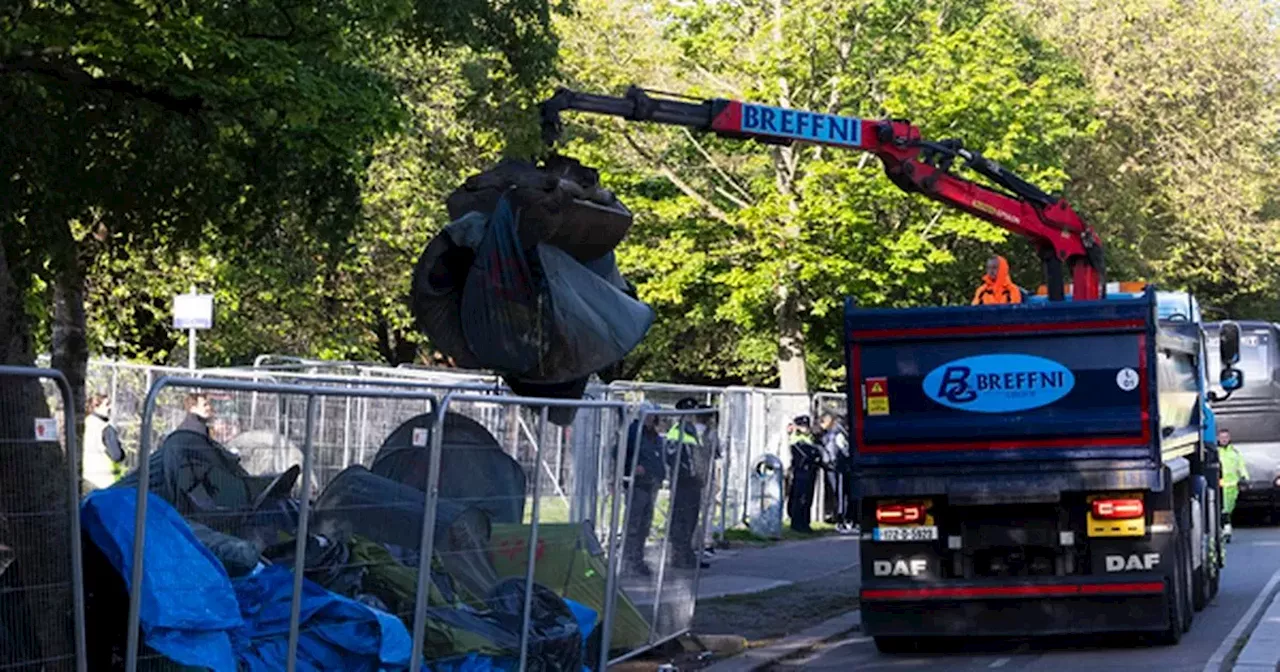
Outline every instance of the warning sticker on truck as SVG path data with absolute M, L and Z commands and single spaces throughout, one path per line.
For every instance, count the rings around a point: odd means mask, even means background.
M 875 377 L 865 379 L 865 386 L 867 401 L 867 415 L 872 416 L 888 415 L 890 412 L 887 377 Z

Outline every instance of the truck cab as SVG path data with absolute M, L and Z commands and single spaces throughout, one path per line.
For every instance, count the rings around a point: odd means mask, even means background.
M 1249 474 L 1248 486 L 1241 489 L 1237 509 L 1261 509 L 1272 517 L 1280 506 L 1280 329 L 1275 324 L 1263 321 L 1240 320 L 1235 322 L 1240 330 L 1240 368 L 1244 375 L 1244 386 L 1228 398 L 1213 402 L 1213 408 L 1219 425 L 1231 431 L 1232 441 L 1243 457 Z M 1222 323 L 1212 322 L 1205 325 L 1211 347 L 1219 341 Z M 1216 365 L 1218 361 L 1210 347 L 1210 366 Z

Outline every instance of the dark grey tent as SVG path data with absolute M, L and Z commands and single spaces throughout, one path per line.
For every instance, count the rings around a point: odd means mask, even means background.
M 356 535 L 381 544 L 389 544 L 416 553 L 420 547 L 425 500 L 424 492 L 373 473 L 357 464 L 341 472 L 325 489 L 314 505 L 314 532 L 345 543 Z M 448 574 L 474 595 L 486 595 L 497 583 L 497 576 L 487 556 L 491 528 L 488 516 L 479 509 L 440 499 L 434 527 L 435 551 Z
M 483 425 L 464 415 L 451 412 L 445 415 L 439 482 L 440 499 L 465 508 L 474 507 L 484 511 L 494 523 L 522 523 L 525 500 L 526 477 L 518 462 L 504 452 L 499 444 Z M 379 449 L 371 469 L 374 474 L 426 491 L 434 413 L 418 415 L 404 423 L 390 434 Z M 414 429 L 426 430 L 426 445 L 414 445 Z

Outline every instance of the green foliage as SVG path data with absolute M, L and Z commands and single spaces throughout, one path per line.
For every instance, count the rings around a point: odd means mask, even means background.
M 1027 13 L 1040 31 L 1079 62 L 1096 97 L 1100 131 L 1095 141 L 1078 146 L 1071 155 L 1072 193 L 1105 236 L 1114 277 L 1154 281 L 1166 287 L 1186 289 L 1240 317 L 1274 317 L 1278 315 L 1277 253 L 1280 249 L 1280 230 L 1273 204 L 1278 182 L 1275 139 L 1280 131 L 1280 101 L 1275 90 L 1278 37 L 1271 3 L 1210 0 L 1119 0 L 1102 4 L 1086 0 L 1027 0 Z
M 701 97 L 724 97 L 868 118 L 909 117 L 930 139 L 957 138 L 1048 190 L 1063 192 L 1105 239 L 1111 276 L 1188 289 L 1237 316 L 1280 317 L 1280 208 L 1277 204 L 1277 33 L 1269 2 L 1211 0 L 578 0 L 572 9 L 562 0 L 306 0 L 300 3 L 121 0 L 22 0 L 0 7 L 0 236 L 39 349 L 48 348 L 53 288 L 83 282 L 88 291 L 89 341 L 116 340 L 129 357 L 181 360 L 183 337 L 169 328 L 170 297 L 194 284 L 217 295 L 218 327 L 202 336 L 203 363 L 238 363 L 267 351 L 402 362 L 431 352 L 413 331 L 404 298 L 418 253 L 445 222 L 443 199 L 460 181 L 506 154 L 531 155 L 539 142 L 533 104 L 551 81 L 587 91 L 619 93 L 631 83 Z M 596 167 L 637 217 L 617 259 L 659 319 L 618 375 L 675 381 L 824 387 L 840 383 L 843 298 L 884 307 L 965 304 L 991 251 L 1005 254 L 1024 288 L 1041 284 L 1039 264 L 1029 246 L 993 226 L 896 189 L 873 157 L 828 148 L 763 146 L 602 117 L 570 116 L 564 151 Z
M 898 190 L 864 154 L 811 147 L 771 148 L 654 128 L 619 128 L 611 121 L 582 120 L 572 152 L 607 167 L 610 181 L 639 215 L 621 262 L 659 311 L 660 323 L 636 357 L 648 357 L 643 374 L 658 377 L 774 382 L 783 341 L 804 343 L 814 386 L 830 384 L 840 367 L 841 300 L 850 295 L 863 305 L 898 306 L 967 301 L 990 247 L 1006 239 L 1002 230 Z M 1036 38 L 1010 4 L 999 0 L 939 2 L 804 0 L 781 3 L 682 2 L 658 5 L 668 22 L 627 20 L 649 3 L 581 3 L 584 22 L 577 32 L 563 29 L 565 71 L 574 86 L 598 88 L 632 80 L 657 88 L 863 117 L 908 116 L 918 121 L 928 138 L 962 136 L 966 143 L 1051 189 L 1065 184 L 1064 149 L 1094 131 L 1089 119 L 1089 92 L 1074 65 Z M 616 43 L 671 44 L 634 61 L 600 62 L 589 57 Z
M 0 233 L 40 334 L 49 333 L 48 286 L 89 278 L 90 341 L 119 340 L 128 354 L 162 359 L 179 341 L 167 328 L 170 295 L 194 282 L 218 294 L 220 325 L 207 350 L 213 361 L 230 361 L 268 350 L 393 358 L 413 349 L 401 346 L 405 322 L 400 299 L 412 261 L 431 228 L 415 217 L 435 213 L 444 182 L 456 182 L 462 167 L 440 160 L 447 155 L 475 162 L 492 157 L 504 142 L 527 145 L 532 132 L 504 133 L 495 120 L 519 118 L 535 87 L 551 70 L 557 47 L 550 25 L 552 13 L 567 7 L 556 0 L 421 2 L 409 0 L 339 0 L 155 3 L 148 0 L 24 1 L 0 11 L 0 118 L 8 129 L 0 143 L 6 173 L 0 183 Z M 387 202 L 417 200 L 410 213 Z

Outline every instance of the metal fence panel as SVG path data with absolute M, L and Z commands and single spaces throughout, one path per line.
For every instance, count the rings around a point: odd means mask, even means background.
M 794 416 L 833 410 L 843 415 L 842 395 L 825 393 L 805 395 L 764 388 L 696 386 L 616 380 L 608 385 L 589 385 L 587 398 L 647 402 L 668 408 L 687 396 L 720 410 L 720 456 L 713 465 L 715 494 L 704 535 L 709 547 L 729 529 L 743 525 L 750 467 L 764 454 L 773 453 L 789 466 L 786 426 Z M 249 369 L 200 370 L 194 373 L 179 369 L 142 366 L 106 360 L 90 361 L 88 390 L 113 396 L 114 418 L 128 455 L 127 466 L 135 467 L 142 403 L 151 382 L 161 375 L 217 376 L 366 388 L 384 381 L 415 382 L 425 389 L 459 389 L 496 394 L 511 394 L 498 377 L 480 372 L 458 372 L 416 367 L 389 367 L 350 362 L 330 362 L 278 356 L 261 358 L 261 366 Z M 568 427 L 552 423 L 548 449 L 538 467 L 544 491 L 560 499 L 574 521 L 592 520 L 600 536 L 607 514 L 609 473 L 614 465 L 609 454 L 594 455 L 581 448 L 616 430 L 606 415 L 593 427 L 577 419 Z M 353 397 L 327 397 L 319 399 L 316 420 L 316 485 L 321 487 L 348 465 L 369 463 L 383 437 L 404 419 L 404 403 Z M 276 461 L 286 454 L 299 455 L 306 405 L 303 401 L 269 402 L 250 393 L 229 392 L 214 401 L 221 415 L 214 432 L 238 436 L 252 431 L 257 441 L 278 441 L 289 447 L 270 453 Z M 503 438 L 523 467 L 533 467 L 532 421 L 508 422 L 500 409 L 476 411 L 476 419 Z M 176 425 L 184 416 L 180 404 L 164 410 L 156 424 L 164 431 Z M 814 519 L 825 514 L 823 483 L 815 498 Z M 591 480 L 574 475 L 595 472 Z
M 183 515 L 206 547 L 233 541 L 249 547 L 259 566 L 232 568 L 226 555 L 215 552 L 237 585 L 274 571 L 262 563 L 291 566 L 290 586 L 280 588 L 289 599 L 288 640 L 279 642 L 288 671 L 297 665 L 301 642 L 315 634 L 314 611 L 303 607 L 304 597 L 323 589 L 342 594 L 399 618 L 414 655 L 425 654 L 427 661 L 470 654 L 504 657 L 521 669 L 545 669 L 550 662 L 582 656 L 581 626 L 590 629 L 585 666 L 593 667 L 630 656 L 689 630 L 697 589 L 697 562 L 673 570 L 664 550 L 697 550 L 712 492 L 708 482 L 711 449 L 672 442 L 671 464 L 698 464 L 702 482 L 672 476 L 663 487 L 667 510 L 658 535 L 640 541 L 641 554 L 653 555 L 657 575 L 648 600 L 636 599 L 618 573 L 626 536 L 621 529 L 629 512 L 623 455 L 635 405 L 606 400 L 535 400 L 502 395 L 450 392 L 442 401 L 413 382 L 382 381 L 369 386 L 220 379 L 160 378 L 148 396 L 142 418 L 138 470 L 127 484 L 138 485 L 124 659 L 127 671 L 154 657 L 139 629 L 148 577 L 147 534 L 150 489 Z M 323 429 L 322 417 L 358 412 L 359 400 L 366 401 L 371 424 L 389 428 L 406 444 L 374 438 L 388 462 L 400 448 L 422 468 L 399 482 L 368 457 L 331 477 L 321 478 L 327 454 L 342 455 L 339 434 Z M 284 440 L 242 444 L 238 456 L 223 447 L 238 443 L 234 435 L 213 442 L 196 433 L 164 431 L 192 391 L 225 394 L 223 431 L 278 431 Z M 511 489 L 458 494 L 457 483 L 489 483 L 485 465 L 508 465 L 524 484 Z M 189 466 L 186 450 L 199 450 L 247 472 L 228 479 Z M 264 514 L 276 515 L 281 502 L 293 502 L 291 533 L 261 534 Z M 256 483 L 261 493 L 235 501 L 218 499 L 236 491 L 236 482 Z M 699 410 L 708 436 L 715 436 L 715 409 Z M 167 480 L 174 463 L 185 485 L 170 488 Z M 562 416 L 567 409 L 576 413 L 571 423 Z M 278 476 L 282 466 L 299 468 Z
M 61 372 L 35 368 L 0 366 L 0 644 L 0 670 L 85 670 L 85 629 L 79 515 L 81 445 L 76 432 L 76 416 L 71 390 Z

